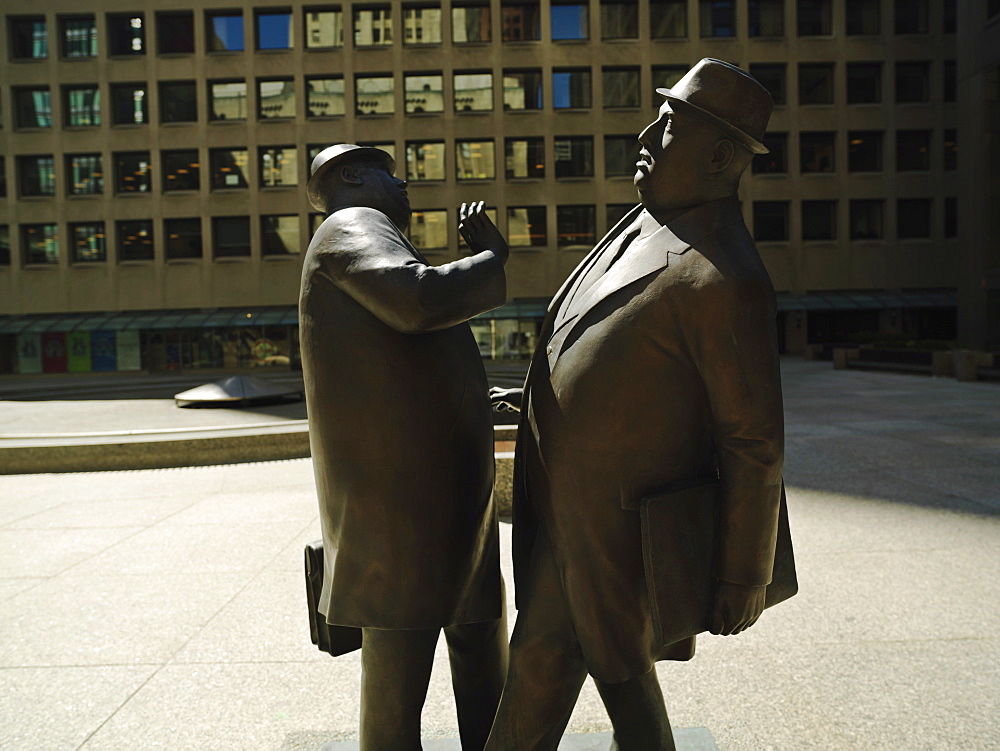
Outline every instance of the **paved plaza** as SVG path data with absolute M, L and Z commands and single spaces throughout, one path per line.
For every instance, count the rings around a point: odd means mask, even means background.
M 786 482 L 801 594 L 765 614 L 753 630 L 736 637 L 700 636 L 697 656 L 690 663 L 660 663 L 658 671 L 673 723 L 678 728 L 706 730 L 720 749 L 1000 749 L 1000 399 L 1000 385 L 881 373 L 833 370 L 829 363 L 783 360 L 786 405 Z M 319 535 L 310 459 L 120 472 L 0 476 L 0 749 L 312 749 L 357 737 L 360 664 L 357 653 L 336 659 L 317 652 L 308 639 L 301 549 Z M 54 432 L 174 426 L 176 420 L 225 420 L 223 413 L 178 411 L 162 399 L 117 394 L 102 400 L 0 402 L 0 438 L 4 432 Z M 458 737 L 445 652 L 440 643 L 422 724 L 426 738 Z M 593 685 L 587 683 L 569 725 L 570 733 L 607 733 L 611 727 Z M 501 526 L 505 577 L 510 586 L 510 526 Z M 250 422 L 300 416 L 256 414 Z

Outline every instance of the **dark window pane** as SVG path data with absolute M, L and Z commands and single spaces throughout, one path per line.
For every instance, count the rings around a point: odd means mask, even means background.
M 332 77 L 311 78 L 306 80 L 307 92 L 307 117 L 326 117 L 341 116 L 346 113 L 345 104 L 345 86 L 343 77 Z
M 0 197 L 7 197 L 6 165 L 6 161 L 4 157 L 0 155 Z
M 0 266 L 11 266 L 11 254 L 10 231 L 9 225 L 4 224 L 0 224 Z
M 931 199 L 917 199 L 898 199 L 897 204 L 897 238 L 902 239 L 926 239 L 931 237 Z
M 161 152 L 163 183 L 163 191 L 198 190 L 200 182 L 200 164 L 197 150 L 165 150 Z
M 832 13 L 831 0 L 797 0 L 797 24 L 799 36 L 827 36 L 832 34 Z
M 153 224 L 151 220 L 116 221 L 117 248 L 118 252 L 118 261 L 152 260 L 154 256 L 153 235 Z
M 819 133 L 815 132 L 801 132 L 800 137 L 800 164 L 802 173 L 824 173 L 833 172 L 835 168 L 834 152 L 835 154 L 835 134 L 826 132 Z
M 596 242 L 596 207 L 592 205 L 557 206 L 557 243 L 560 247 L 582 245 L 591 248 Z
M 126 14 L 108 14 L 107 18 L 108 34 L 108 53 L 113 56 L 137 56 L 144 55 L 146 51 L 144 14 L 140 13 L 128 13 Z
M 69 224 L 69 237 L 71 257 L 72 262 L 101 262 L 106 261 L 105 231 L 103 222 Z
M 194 50 L 194 35 L 193 14 L 189 12 L 177 12 L 175 13 L 160 13 L 156 14 L 157 34 L 157 49 L 160 54 L 192 54 Z
M 55 176 L 54 159 L 52 155 L 17 156 L 17 163 L 19 186 L 19 195 L 23 197 L 55 196 Z
M 387 6 L 354 7 L 354 45 L 360 47 L 373 46 L 391 46 L 393 39 L 391 9 Z
M 248 115 L 248 108 L 247 83 L 243 81 L 208 81 L 209 103 L 209 121 L 237 121 L 246 120 Z
M 218 148 L 210 150 L 211 186 L 213 190 L 222 189 L 234 189 L 247 188 L 249 171 L 248 152 L 246 148 Z
M 508 138 L 505 143 L 505 173 L 507 178 L 528 178 L 543 177 L 545 173 L 545 162 L 544 139 L 539 137 L 531 138 Z
M 678 65 L 672 65 L 668 66 L 652 66 L 652 78 L 653 102 L 654 108 L 658 109 L 662 104 L 664 100 L 661 94 L 656 93 L 656 89 L 661 88 L 672 88 L 684 75 L 688 71 L 688 66 Z
M 160 117 L 161 123 L 183 122 L 197 122 L 196 86 L 194 81 L 176 81 L 174 82 L 161 82 L 159 91 L 160 97 Z
M 542 73 L 540 69 L 531 69 L 529 70 L 503 70 L 503 97 L 505 110 L 542 110 Z
M 94 16 L 81 16 L 79 17 L 63 17 L 59 19 L 62 41 L 62 56 L 69 59 L 97 57 L 97 30 Z
M 699 0 L 699 28 L 701 37 L 721 37 L 725 38 L 735 36 L 735 5 L 733 0 Z
M 882 68 L 881 63 L 873 62 L 847 63 L 847 99 L 850 104 L 880 103 L 882 99 Z
M 111 84 L 111 90 L 112 122 L 117 125 L 124 125 L 145 124 L 148 120 L 147 89 L 145 83 L 137 83 L 133 84 Z
M 638 30 L 639 4 L 634 2 L 622 2 L 618 0 L 602 0 L 600 7 L 602 39 L 633 39 L 638 38 Z
M 245 257 L 250 255 L 250 220 L 248 216 L 233 216 L 229 217 L 212 217 L 213 253 L 214 258 L 227 257 Z
M 748 33 L 750 37 L 779 37 L 784 35 L 784 0 L 749 0 L 748 7 Z
M 476 43 L 489 42 L 491 38 L 491 16 L 489 3 L 462 3 L 452 2 L 452 21 L 453 43 Z
M 406 147 L 407 181 L 416 181 L 445 180 L 445 146 L 443 142 L 407 142 Z
M 789 214 L 789 201 L 754 201 L 753 206 L 754 228 L 754 241 L 788 241 Z
M 752 164 L 752 173 L 757 174 L 783 174 L 788 172 L 787 133 L 770 133 L 765 133 L 762 143 L 769 149 L 769 153 L 754 156 Z
M 635 207 L 635 204 L 629 203 L 623 204 L 608 204 L 606 207 L 606 228 L 609 233 L 625 215 Z
M 955 33 L 957 29 L 957 0 L 943 0 L 943 16 L 942 31 L 945 33 Z
M 956 62 L 953 60 L 946 60 L 943 64 L 943 88 L 942 97 L 944 102 L 952 102 L 956 101 L 957 95 L 957 81 Z
M 65 87 L 63 93 L 65 126 L 80 127 L 97 126 L 101 124 L 100 92 L 96 86 L 85 86 L 81 87 Z
M 875 199 L 850 200 L 849 214 L 850 236 L 851 240 L 870 240 L 884 238 L 883 201 Z
M 493 111 L 493 81 L 492 72 L 455 72 L 454 77 L 454 107 L 456 112 L 483 111 Z
M 34 16 L 32 17 L 8 17 L 12 59 L 19 60 L 40 60 L 48 57 L 48 40 L 47 29 L 44 16 Z
M 687 0 L 650 0 L 650 32 L 652 38 L 687 38 Z
M 507 238 L 511 247 L 544 247 L 547 243 L 547 219 L 545 206 L 529 206 L 523 207 L 509 206 L 507 210 Z
M 874 172 L 882 170 L 882 131 L 849 131 L 848 136 L 849 151 L 848 158 L 848 169 L 852 172 Z
M 57 224 L 28 224 L 21 226 L 21 244 L 23 255 L 23 263 L 28 264 L 59 264 L 59 236 Z
M 881 31 L 881 19 L 880 10 L 881 0 L 846 0 L 846 11 L 845 18 L 847 35 L 878 35 Z
M 264 256 L 285 255 L 298 255 L 301 250 L 299 232 L 299 216 L 294 215 L 266 215 L 261 217 L 261 232 L 262 252 Z
M 554 69 L 553 74 L 553 104 L 556 109 L 571 108 L 588 108 L 592 107 L 591 88 L 591 72 L 589 68 L 579 68 L 577 69 Z
M 197 218 L 185 218 L 181 219 L 164 219 L 164 230 L 166 254 L 166 259 L 186 259 L 201 258 L 203 254 L 202 245 L 201 219 Z
M 493 140 L 472 141 L 458 140 L 455 145 L 456 173 L 458 180 L 490 180 L 495 179 L 495 149 Z
M 750 74 L 760 82 L 763 87 L 768 90 L 771 95 L 775 105 L 785 105 L 787 100 L 786 91 L 786 64 L 768 64 L 750 64 L 749 69 Z
M 540 8 L 537 2 L 526 3 L 504 2 L 501 6 L 502 39 L 504 42 L 533 41 L 540 39 Z
M 609 135 L 604 137 L 605 157 L 605 176 L 633 176 L 636 171 L 636 162 L 638 158 L 639 145 L 635 135 Z
M 833 64 L 822 63 L 820 64 L 800 64 L 798 73 L 799 77 L 799 101 L 800 105 L 825 104 L 832 104 L 834 93 L 834 69 Z
M 819 201 L 802 201 L 801 207 L 802 211 L 802 240 L 831 240 L 836 238 L 836 212 L 837 202 L 830 200 L 821 200 Z
M 589 37 L 588 4 L 579 2 L 554 2 L 551 6 L 551 25 L 552 37 L 553 41 L 566 40 L 583 40 Z
M 557 137 L 554 142 L 554 161 L 556 177 L 593 177 L 593 137 Z
M 636 67 L 627 67 L 615 68 L 607 67 L 602 70 L 604 108 L 638 107 L 640 103 L 640 69 Z
M 98 153 L 91 154 L 70 154 L 65 157 L 67 190 L 70 195 L 94 195 L 103 193 L 103 164 L 102 155 Z
M 48 128 L 52 126 L 52 116 L 51 95 L 48 87 L 38 87 L 34 88 L 18 88 L 14 89 L 16 116 L 15 121 L 18 128 Z
M 957 138 L 957 132 L 953 129 L 948 129 L 944 131 L 944 157 L 943 161 L 944 170 L 949 171 L 957 170 L 958 151 Z
M 944 198 L 944 237 L 949 238 L 953 238 L 958 236 L 958 221 L 957 198 L 951 197 Z
M 355 77 L 355 110 L 357 115 L 384 114 L 392 114 L 394 110 L 394 81 L 392 75 L 382 75 L 376 76 L 364 75 Z
M 206 13 L 207 50 L 211 52 L 235 52 L 244 50 L 244 27 L 242 11 L 232 12 L 212 12 Z
M 930 169 L 930 151 L 931 131 L 897 131 L 897 171 L 925 171 Z
M 339 8 L 329 7 L 327 8 L 308 8 L 304 9 L 306 47 L 310 49 L 321 49 L 339 47 L 343 46 L 344 40 L 343 13 Z
M 289 119 L 295 117 L 296 107 L 294 83 L 292 79 L 264 80 L 258 79 L 257 84 L 258 108 L 258 119 Z
M 895 34 L 926 34 L 928 30 L 928 0 L 895 0 L 894 4 L 895 16 Z
M 929 62 L 897 62 L 896 67 L 896 103 L 905 103 L 929 102 L 930 98 L 929 73 Z
M 258 50 L 292 49 L 293 43 L 292 14 L 288 11 L 259 11 L 256 15 L 256 45 Z
M 115 166 L 115 189 L 117 193 L 142 192 L 149 192 L 151 188 L 151 180 L 150 157 L 149 152 L 120 152 L 113 155 Z

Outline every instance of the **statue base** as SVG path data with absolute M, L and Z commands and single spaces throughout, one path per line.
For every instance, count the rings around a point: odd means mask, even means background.
M 707 728 L 675 728 L 673 732 L 677 751 L 718 751 L 718 747 Z M 612 733 L 589 733 L 565 735 L 558 747 L 558 751 L 607 751 L 611 747 Z M 460 739 L 448 738 L 446 739 L 426 739 L 421 741 L 424 751 L 461 751 Z M 339 741 L 323 743 L 319 751 L 359 751 L 359 741 Z

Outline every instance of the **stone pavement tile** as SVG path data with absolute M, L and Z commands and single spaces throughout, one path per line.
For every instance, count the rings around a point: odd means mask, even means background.
M 155 496 L 125 499 L 84 501 L 69 499 L 57 506 L 18 520 L 6 526 L 11 529 L 76 529 L 102 527 L 138 527 L 151 525 L 173 515 L 196 502 L 192 498 Z
M 117 543 L 141 531 L 139 527 L 118 527 L 114 528 L 79 529 L 0 529 L 0 577 L 16 577 L 53 576 L 112 547 Z
M 909 472 L 909 477 L 916 482 L 921 482 L 927 485 L 979 504 L 986 510 L 992 513 L 1000 512 L 1000 468 L 965 468 L 960 472 L 941 465 L 933 465 L 916 468 Z
M 0 578 L 0 602 L 4 602 L 20 593 L 49 580 L 48 577 L 20 577 L 18 578 Z
M 613 732 L 602 733 L 570 734 L 563 735 L 557 751 L 609 751 L 613 740 Z M 677 751 L 719 751 L 707 728 L 673 728 L 673 734 Z M 422 740 L 423 751 L 462 751 L 460 738 Z M 292 751 L 298 749 L 315 749 L 322 740 L 313 736 L 303 738 L 288 738 L 281 751 Z M 360 747 L 358 741 L 330 741 L 319 746 L 319 751 L 358 751 Z
M 244 523 L 249 521 L 258 522 L 307 522 L 318 515 L 315 493 L 311 488 L 305 489 L 294 487 L 286 488 L 278 484 L 271 487 L 235 492 L 227 490 L 193 502 L 183 510 L 164 521 L 164 525 Z
M 245 586 L 245 577 L 237 573 L 213 574 L 156 575 L 126 575 L 50 579 L 7 601 L 0 613 L 0 665 L 7 667 L 68 665 L 161 664 L 168 660 Z
M 334 658 L 320 651 L 310 642 L 304 575 L 300 572 L 266 570 L 256 577 L 234 598 L 226 603 L 205 626 L 172 660 L 177 663 L 272 662 L 301 662 L 313 660 L 326 663 Z
M 62 505 L 67 500 L 64 495 L 47 492 L 38 482 L 35 475 L 5 475 L 0 477 L 0 528 Z
M 253 492 L 268 488 L 297 491 L 306 488 L 315 491 L 312 463 L 310 458 L 280 460 L 221 465 L 214 465 L 212 474 L 216 477 L 220 490 L 228 493 Z
M 322 534 L 317 511 L 311 522 L 307 523 L 301 532 L 287 545 L 281 551 L 268 565 L 267 570 L 293 572 L 304 577 L 304 550 L 306 545 L 321 539 Z
M 55 751 L 76 749 L 142 685 L 155 670 L 155 666 L 100 666 L 92 667 L 0 669 L 0 748 Z
M 806 437 L 786 438 L 783 471 L 787 485 L 799 474 L 826 473 L 848 474 L 861 470 L 873 470 L 878 468 L 879 462 L 874 458 L 859 458 L 827 444 L 827 436 L 822 437 Z
M 67 572 L 69 577 L 87 577 L 123 574 L 156 574 L 258 572 L 303 529 L 300 522 L 276 523 L 207 524 L 203 525 L 171 525 L 159 524 L 145 529 Z

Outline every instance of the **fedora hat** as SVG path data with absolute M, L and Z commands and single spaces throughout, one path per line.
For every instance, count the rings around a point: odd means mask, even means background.
M 711 123 L 732 137 L 752 152 L 758 154 L 765 154 L 770 152 L 761 142 L 773 107 L 772 96 L 758 81 L 740 68 L 716 59 L 704 58 L 693 67 L 671 88 L 657 88 L 657 92 L 672 102 L 677 102 L 684 109 Z
M 336 144 L 322 150 L 316 155 L 311 164 L 311 175 L 307 187 L 307 195 L 310 203 L 316 210 L 325 211 L 326 207 L 321 195 L 320 190 L 323 180 L 330 170 L 347 162 L 359 159 L 379 160 L 384 162 L 389 172 L 394 174 L 396 165 L 392 156 L 381 149 L 351 144 Z

